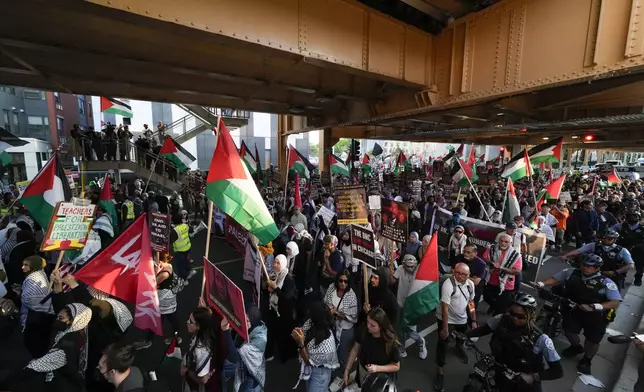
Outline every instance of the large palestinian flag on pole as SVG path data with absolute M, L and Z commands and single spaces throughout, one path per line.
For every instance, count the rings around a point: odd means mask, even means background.
M 472 168 L 467 164 L 460 159 L 457 159 L 458 164 L 454 166 L 454 172 L 452 178 L 456 185 L 460 187 L 464 187 L 468 186 L 470 182 L 475 182 L 478 178 Z
M 507 163 L 501 175 L 504 178 L 510 178 L 515 182 L 524 177 L 531 175 L 532 170 L 530 166 L 530 161 L 525 149 L 523 152 L 516 155 Z
M 132 118 L 133 114 L 131 106 L 123 101 L 105 97 L 101 97 L 100 103 L 101 107 L 101 112 L 112 114 L 120 115 L 126 118 Z
M 331 172 L 340 175 L 348 177 L 350 175 L 349 170 L 346 164 L 338 157 L 333 154 L 329 154 L 329 163 Z
M 244 141 L 242 141 L 239 153 L 240 156 L 246 165 L 251 175 L 255 174 L 257 171 L 257 163 L 255 157 L 253 157 Z
M 434 233 L 431 238 L 428 248 L 420 262 L 406 298 L 403 308 L 403 319 L 407 325 L 413 325 L 420 318 L 429 313 L 438 307 L 440 300 L 438 266 L 438 247 L 437 242 L 438 238 L 438 234 Z
M 217 207 L 258 238 L 260 244 L 266 244 L 274 239 L 279 235 L 279 231 L 261 196 L 257 187 L 245 165 L 242 161 L 226 126 L 221 118 L 216 131 L 217 141 L 207 178 L 206 195 Z
M 293 147 L 289 145 L 289 156 L 288 169 L 291 170 L 297 171 L 301 177 L 308 179 L 310 178 L 310 174 L 314 167 L 308 160 Z
M 20 201 L 27 209 L 32 218 L 43 228 L 47 228 L 54 211 L 55 207 L 58 202 L 71 200 L 72 194 L 68 180 L 60 163 L 58 158 L 58 154 L 54 153 L 52 157 L 29 184 L 20 197 Z
M 530 160 L 533 164 L 538 164 L 547 162 L 556 163 L 562 163 L 562 147 L 563 137 L 560 137 L 547 142 L 536 146 L 529 150 L 528 153 Z
M 111 188 L 111 184 L 108 172 L 105 176 L 99 200 L 98 206 L 107 212 L 111 219 L 112 227 L 117 227 L 119 221 L 118 220 L 117 214 L 115 206 L 115 202 Z
M 515 191 L 514 184 L 511 178 L 508 178 L 506 190 L 506 197 L 503 208 L 503 222 L 505 223 L 513 221 L 514 217 L 521 215 L 520 207 L 517 196 Z
M 558 199 L 562 190 L 566 176 L 564 173 L 559 178 L 544 187 L 539 194 L 538 199 L 544 194 L 546 199 L 554 200 Z
M 179 172 L 183 172 L 189 168 L 190 164 L 196 160 L 196 158 L 186 150 L 182 146 L 169 136 L 166 136 L 164 143 L 159 153 L 159 156 L 166 159 L 170 161 L 177 166 Z

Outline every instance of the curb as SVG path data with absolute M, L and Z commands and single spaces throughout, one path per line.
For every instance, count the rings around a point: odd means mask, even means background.
M 623 392 L 631 392 L 638 377 L 638 368 L 642 359 L 642 354 L 631 344 L 611 344 L 605 338 L 601 343 L 597 354 L 593 362 L 593 375 L 603 382 L 607 390 Z M 609 325 L 610 329 L 618 331 L 625 335 L 630 335 L 636 331 L 644 331 L 644 322 L 641 317 L 644 310 L 644 287 L 631 285 L 628 289 L 618 310 L 616 320 Z M 584 384 L 578 377 L 572 389 L 574 392 L 591 391 L 599 391 L 599 389 Z M 618 377 L 616 369 L 621 369 Z

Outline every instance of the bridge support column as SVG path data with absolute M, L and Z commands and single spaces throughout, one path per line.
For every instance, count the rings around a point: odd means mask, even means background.
M 332 128 L 325 128 L 319 132 L 319 169 L 321 178 L 328 176 L 330 183 L 330 176 L 329 155 L 332 151 L 333 146 L 338 142 L 339 138 L 332 136 Z
M 279 170 L 283 177 L 288 165 L 287 159 L 287 155 L 288 147 L 287 140 L 288 136 L 286 134 L 289 128 L 288 125 L 290 115 L 278 115 L 277 143 L 278 152 L 277 154 L 278 166 Z

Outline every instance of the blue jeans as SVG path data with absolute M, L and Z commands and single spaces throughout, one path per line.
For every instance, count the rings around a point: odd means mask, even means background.
M 340 365 L 339 371 L 340 376 L 343 376 L 344 372 L 348 359 L 349 353 L 353 343 L 354 337 L 354 329 L 353 327 L 349 329 L 343 329 L 341 335 L 339 345 L 337 352 Z
M 310 378 L 307 381 L 307 392 L 327 392 L 331 381 L 332 371 L 331 369 L 324 367 L 313 367 Z
M 191 270 L 190 263 L 188 258 L 189 252 L 174 252 L 172 262 L 174 268 L 174 272 L 181 278 L 186 279 Z
M 232 363 L 226 359 L 223 366 L 222 371 L 222 391 L 228 391 L 228 382 L 232 379 L 234 383 L 234 380 L 236 371 L 239 364 Z M 239 392 L 261 392 L 261 385 L 254 380 L 253 377 L 247 374 L 247 378 L 245 382 L 240 386 Z M 258 384 L 254 387 L 251 385 Z

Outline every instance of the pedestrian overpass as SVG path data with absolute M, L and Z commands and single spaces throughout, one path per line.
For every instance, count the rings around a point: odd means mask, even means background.
M 418 0 L 390 1 L 396 8 L 379 7 L 386 2 L 363 0 L 183 0 L 90 0 L 84 1 L 0 0 L 4 18 L 0 30 L 0 83 L 62 91 L 268 112 L 280 114 L 278 151 L 284 152 L 286 134 L 321 128 L 321 148 L 331 146 L 338 137 L 375 138 L 503 144 L 536 144 L 545 137 L 565 135 L 571 145 L 585 145 L 571 136 L 586 131 L 598 132 L 594 144 L 616 147 L 644 145 L 644 135 L 637 131 L 644 123 L 644 82 L 641 74 L 644 63 L 644 37 L 642 7 L 640 0 L 508 0 L 494 1 Z M 414 8 L 426 17 L 413 19 L 408 8 Z

